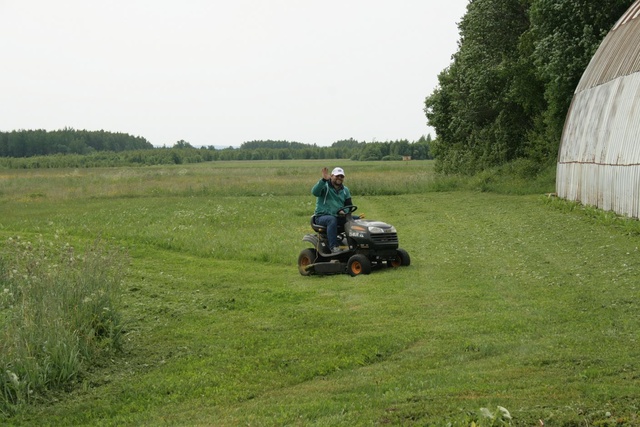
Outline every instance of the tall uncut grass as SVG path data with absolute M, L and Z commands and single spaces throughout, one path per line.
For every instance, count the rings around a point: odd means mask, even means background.
M 525 162 L 516 162 L 486 171 L 474 177 L 455 175 L 439 175 L 434 173 L 434 161 L 390 162 L 360 162 L 345 160 L 324 160 L 254 161 L 214 162 L 186 165 L 119 168 L 51 169 L 21 170 L 0 170 L 0 195 L 3 199 L 28 202 L 85 199 L 145 198 L 169 196 L 178 197 L 228 197 L 277 195 L 282 196 L 308 196 L 310 181 L 320 176 L 321 167 L 343 166 L 347 174 L 347 184 L 353 196 L 366 196 L 412 194 L 466 190 L 507 194 L 539 194 L 555 191 L 555 165 L 539 171 Z
M 8 239 L 0 248 L 0 412 L 10 414 L 17 406 L 36 401 L 49 391 L 64 389 L 78 379 L 84 369 L 103 353 L 119 348 L 122 334 L 122 326 L 118 310 L 119 288 L 125 257 L 97 242 L 83 253 L 78 253 L 71 245 L 47 242 L 41 237 L 31 241 L 17 237 Z

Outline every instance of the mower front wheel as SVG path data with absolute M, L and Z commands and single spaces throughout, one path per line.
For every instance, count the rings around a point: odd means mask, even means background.
M 298 266 L 300 274 L 304 276 L 309 276 L 313 272 L 307 267 L 310 265 L 315 263 L 318 258 L 318 252 L 314 249 L 303 249 L 299 255 L 298 260 Z
M 347 265 L 347 272 L 353 277 L 362 274 L 371 274 L 372 266 L 370 260 L 365 256 L 361 254 L 356 254 L 349 258 Z
M 389 263 L 389 266 L 393 267 L 408 266 L 409 266 L 411 261 L 410 258 L 409 254 L 406 250 L 399 248 L 398 248 L 396 252 L 396 258 Z

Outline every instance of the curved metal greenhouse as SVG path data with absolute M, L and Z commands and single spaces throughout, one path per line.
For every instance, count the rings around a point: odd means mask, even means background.
M 637 218 L 640 213 L 640 0 L 637 0 L 619 20 L 605 38 L 588 65 L 576 89 L 565 123 L 558 157 L 556 190 L 559 197 Z

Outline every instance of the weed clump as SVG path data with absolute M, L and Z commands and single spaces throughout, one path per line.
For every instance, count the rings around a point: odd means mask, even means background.
M 102 356 L 120 348 L 123 329 L 118 309 L 119 289 L 126 259 L 124 255 L 107 247 L 99 240 L 81 254 L 68 244 L 58 247 L 40 238 L 33 242 L 11 237 L 0 246 L 0 414 L 11 415 L 18 407 L 42 399 L 47 392 L 65 389 L 78 379 L 82 371 Z

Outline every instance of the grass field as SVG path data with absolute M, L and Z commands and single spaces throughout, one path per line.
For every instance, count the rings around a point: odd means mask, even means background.
M 86 246 L 98 237 L 128 254 L 130 262 L 122 284 L 121 313 L 126 326 L 122 351 L 83 373 L 71 389 L 46 396 L 42 403 L 20 407 L 15 416 L 0 418 L 6 425 L 165 425 L 258 426 L 463 425 L 632 426 L 640 425 L 640 308 L 639 304 L 640 228 L 635 221 L 620 219 L 545 196 L 543 191 L 523 196 L 482 192 L 434 177 L 431 162 L 340 162 L 360 213 L 396 225 L 402 247 L 411 254 L 411 266 L 359 276 L 302 277 L 295 265 L 315 202 L 309 191 L 324 166 L 336 166 L 335 161 L 285 161 L 281 162 L 225 162 L 170 167 L 21 171 L 0 171 L 0 241 L 19 237 Z

